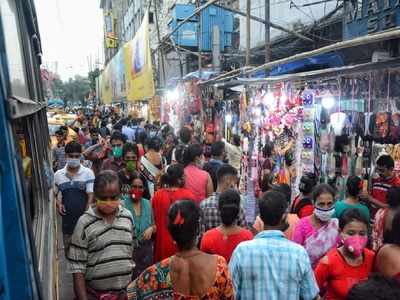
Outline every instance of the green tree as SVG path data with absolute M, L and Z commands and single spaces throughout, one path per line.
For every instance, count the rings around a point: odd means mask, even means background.
M 77 75 L 76 75 L 74 79 L 70 78 L 67 82 L 64 83 L 65 98 L 65 102 L 75 102 L 80 101 L 83 105 L 84 103 L 85 98 L 86 98 L 90 91 L 90 82 L 88 78 Z
M 55 78 L 52 82 L 52 87 L 51 87 L 53 94 L 55 98 L 59 98 L 64 99 L 65 97 L 65 89 L 64 84 L 61 79 L 57 78 Z
M 100 71 L 98 68 L 94 70 L 89 72 L 88 74 L 88 78 L 90 82 L 90 90 L 92 91 L 96 91 L 96 78 L 100 75 Z

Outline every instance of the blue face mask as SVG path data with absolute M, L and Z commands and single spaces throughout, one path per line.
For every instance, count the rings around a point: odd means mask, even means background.
M 67 159 L 67 163 L 66 161 L 68 167 L 72 168 L 76 168 L 80 166 L 80 159 L 72 159 L 71 158 Z

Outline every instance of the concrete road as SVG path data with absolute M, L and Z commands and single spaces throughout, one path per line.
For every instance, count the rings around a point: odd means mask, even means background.
M 73 283 L 72 275 L 66 273 L 67 265 L 67 261 L 65 257 L 64 248 L 61 229 L 61 218 L 58 214 L 58 227 L 57 225 L 58 231 L 57 235 L 58 237 L 58 243 L 57 250 L 59 269 L 58 267 L 59 273 L 59 278 L 58 282 L 59 292 L 59 300 L 74 300 Z

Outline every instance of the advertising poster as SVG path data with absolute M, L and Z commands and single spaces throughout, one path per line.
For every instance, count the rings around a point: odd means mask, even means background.
M 123 48 L 121 48 L 114 57 L 110 63 L 111 80 L 112 92 L 112 98 L 117 102 L 121 102 L 126 96 L 126 87 L 125 89 L 126 83 L 125 74 L 124 53 Z
M 108 64 L 103 71 L 100 78 L 101 78 L 100 82 L 101 90 L 101 102 L 105 104 L 111 104 L 112 102 L 112 85 L 111 83 L 110 64 Z
M 155 92 L 151 56 L 151 51 L 149 43 L 149 30 L 148 13 L 146 13 L 140 27 L 133 40 L 127 43 L 124 48 L 126 91 L 126 95 L 127 101 L 135 101 L 148 99 L 154 96 Z

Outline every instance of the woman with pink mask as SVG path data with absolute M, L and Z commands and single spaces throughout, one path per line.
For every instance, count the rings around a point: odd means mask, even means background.
M 367 280 L 369 275 L 373 269 L 373 264 L 375 255 L 373 251 L 366 249 L 368 238 L 368 220 L 357 208 L 351 208 L 344 211 L 339 222 L 340 234 L 342 241 L 342 246 L 332 250 L 320 260 L 315 270 L 316 279 L 320 289 L 325 291 L 324 299 L 331 300 L 343 300 L 347 298 L 347 294 L 354 285 L 361 281 Z

